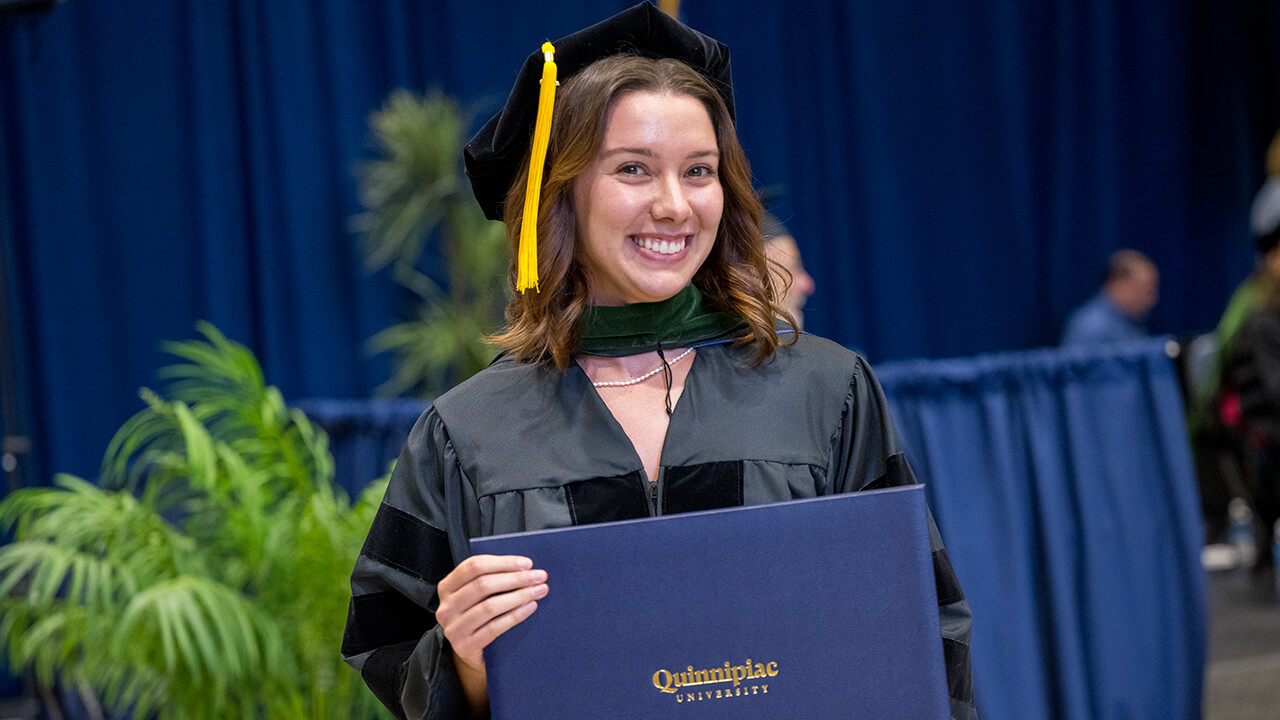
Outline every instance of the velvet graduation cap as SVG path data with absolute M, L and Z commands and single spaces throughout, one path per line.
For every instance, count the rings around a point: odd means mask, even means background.
M 478 202 L 489 220 L 502 220 L 504 200 L 524 160 L 532 155 L 517 266 L 517 291 L 537 287 L 536 219 L 556 84 L 596 61 L 613 55 L 626 54 L 679 59 L 707 78 L 719 93 L 733 118 L 734 109 L 728 47 L 680 23 L 645 1 L 605 20 L 542 47 L 528 57 L 503 108 L 464 147 L 465 166 Z

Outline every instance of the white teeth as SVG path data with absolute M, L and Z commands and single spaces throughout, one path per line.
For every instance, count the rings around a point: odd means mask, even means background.
M 641 239 L 632 235 L 632 240 L 636 245 L 658 253 L 668 255 L 677 253 L 683 250 L 686 246 L 686 242 L 684 238 L 670 241 L 666 240 L 660 240 L 656 242 L 649 238 Z

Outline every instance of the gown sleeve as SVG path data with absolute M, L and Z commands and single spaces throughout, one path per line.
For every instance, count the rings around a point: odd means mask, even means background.
M 436 584 L 468 554 L 463 507 L 476 507 L 470 486 L 463 474 L 443 423 L 433 407 L 419 419 L 406 442 L 368 536 L 356 562 L 351 581 L 352 594 L 342 648 L 343 659 L 358 671 L 379 700 L 402 720 L 445 720 L 470 716 L 449 645 L 433 615 L 438 605 Z
M 832 438 L 832 456 L 836 462 L 832 475 L 834 492 L 849 492 L 915 484 L 917 481 L 901 450 L 883 392 L 866 361 L 860 358 L 845 400 L 843 423 Z M 977 720 L 969 653 L 971 629 L 971 613 L 932 515 L 927 510 L 951 713 L 953 720 Z

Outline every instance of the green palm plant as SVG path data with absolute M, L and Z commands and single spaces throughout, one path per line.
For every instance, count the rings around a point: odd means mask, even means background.
M 369 119 L 378 158 L 362 164 L 357 173 L 364 212 L 355 218 L 355 227 L 363 239 L 367 263 L 371 271 L 389 267 L 394 278 L 416 296 L 411 318 L 377 333 L 369 342 L 370 351 L 393 353 L 393 375 L 378 391 L 383 394 L 433 396 L 483 368 L 494 358 L 495 350 L 484 338 L 500 326 L 506 298 L 504 278 L 508 260 L 503 224 L 487 220 L 471 196 L 460 165 L 467 121 L 455 102 L 438 92 L 424 97 L 399 89 Z M 423 256 L 435 254 L 445 275 L 438 279 L 419 270 Z
M 348 577 L 386 486 L 375 482 L 352 503 L 332 482 L 333 469 L 326 436 L 299 411 L 287 407 L 278 389 L 265 384 L 258 362 L 248 350 L 202 322 L 203 340 L 167 343 L 165 349 L 183 360 L 161 371 L 170 380 L 167 397 L 143 388 L 145 407 L 122 426 L 106 451 L 99 486 L 65 474 L 56 478 L 56 487 L 18 490 L 0 503 L 0 524 L 13 533 L 14 542 L 0 549 L 0 636 L 13 668 L 32 668 L 40 683 L 50 685 L 56 678 L 92 689 L 116 715 L 141 719 L 386 717 L 385 711 L 338 654 L 349 594 Z

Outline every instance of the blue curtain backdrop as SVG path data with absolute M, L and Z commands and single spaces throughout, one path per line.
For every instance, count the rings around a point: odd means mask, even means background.
M 1199 719 L 1207 632 L 1204 570 L 1199 567 L 1203 530 L 1184 422 L 1177 372 L 1159 339 L 1118 349 L 1038 350 L 957 360 L 918 360 L 885 364 L 879 373 L 910 459 L 927 492 L 975 616 L 972 655 L 979 706 L 987 720 L 1121 720 L 1129 718 Z
M 1150 253 L 1163 270 L 1164 296 L 1151 321 L 1155 331 L 1207 329 L 1252 262 L 1244 215 L 1261 175 L 1261 152 L 1280 121 L 1278 101 L 1280 9 L 1268 2 L 1070 0 L 884 3 L 871 0 L 684 0 L 683 18 L 733 46 L 741 135 L 761 185 L 786 189 L 776 211 L 794 229 L 818 288 L 807 313 L 810 329 L 867 352 L 872 360 L 963 355 L 1053 343 L 1061 317 L 1095 290 L 1102 262 L 1111 250 L 1129 245 Z M 539 44 L 621 9 L 629 3 L 576 0 L 554 3 L 393 0 L 65 1 L 46 13 L 0 16 L 0 217 L 24 431 L 34 438 L 28 481 L 45 482 L 54 470 L 92 476 L 112 431 L 138 407 L 136 388 L 154 382 L 160 340 L 191 337 L 195 319 L 208 319 L 252 348 L 287 397 L 364 397 L 388 375 L 386 360 L 366 356 L 361 342 L 399 317 L 404 301 L 388 277 L 366 275 L 348 219 L 359 210 L 352 169 L 370 154 L 366 118 L 394 88 L 442 88 L 487 116 L 503 98 L 522 58 Z

